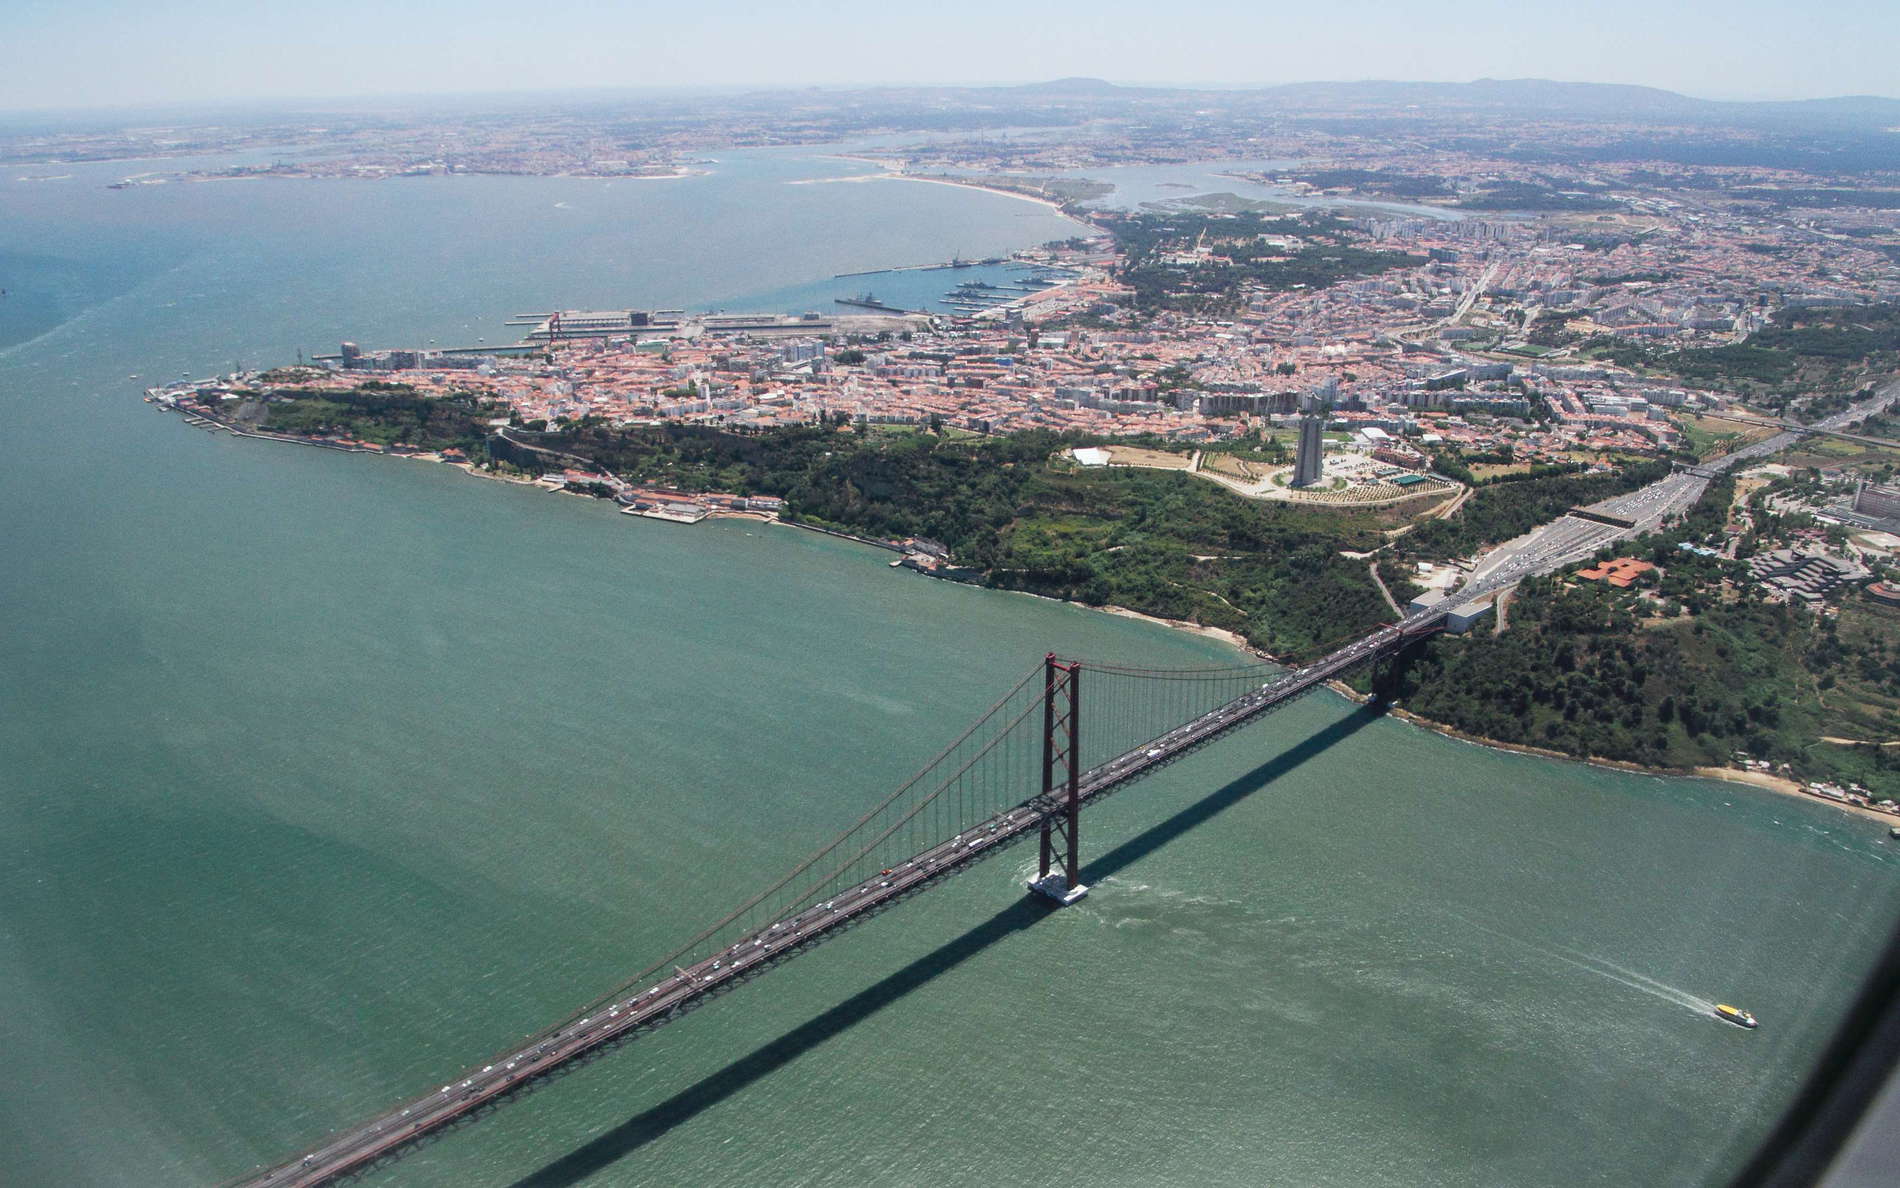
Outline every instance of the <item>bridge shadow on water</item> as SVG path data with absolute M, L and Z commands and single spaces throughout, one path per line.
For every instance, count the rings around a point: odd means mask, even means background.
M 1057 909 L 1052 902 L 1027 894 L 968 931 L 740 1059 L 515 1182 L 512 1188 L 564 1188 L 602 1171 L 691 1118 L 762 1079 L 994 945 L 1024 931 Z M 1084 866 L 1082 882 L 1093 883 L 1115 874 L 1214 817 L 1384 716 L 1382 707 L 1366 706 L 1331 724 Z
M 1359 706 L 1350 714 L 1310 735 L 1278 755 L 1102 855 L 1084 864 L 1080 881 L 1087 886 L 1115 874 L 1214 817 L 1255 792 L 1385 716 L 1383 704 Z M 1088 839 L 1086 822 L 1082 836 L 1085 847 Z

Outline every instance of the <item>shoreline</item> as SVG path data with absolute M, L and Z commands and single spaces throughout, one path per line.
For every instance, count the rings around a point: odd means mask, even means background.
M 544 176 L 590 180 L 619 181 L 649 181 L 680 180 L 697 176 L 711 176 L 712 170 L 681 167 L 675 172 L 656 174 L 609 174 L 565 173 L 549 174 Z
M 1509 743 L 1473 734 L 1417 715 L 1399 706 L 1391 706 L 1386 713 L 1404 723 L 1461 742 L 1525 756 L 1587 765 L 1627 773 L 1660 777 L 1699 778 L 1743 785 L 1830 806 L 1858 817 L 1900 828 L 1900 815 L 1807 792 L 1800 782 L 1768 773 L 1716 767 L 1675 768 L 1657 767 L 1599 757 L 1581 757 L 1534 745 Z M 402 455 L 293 436 L 246 430 L 208 417 L 200 417 L 199 424 L 237 437 L 313 446 L 343 452 L 372 454 L 447 465 L 472 477 L 522 486 L 537 486 L 539 481 L 485 471 L 468 461 L 452 461 L 432 452 Z M 1255 647 L 1231 630 L 1157 616 L 1114 605 L 1097 606 L 1022 590 L 1003 590 L 1212 639 L 1255 659 L 1284 666 L 1285 662 Z M 708 518 L 748 519 L 802 529 L 888 551 L 897 550 L 895 544 L 775 516 L 730 511 L 709 513 Z M 1357 704 L 1366 704 L 1370 697 L 1335 679 L 1325 687 Z
M 488 177 L 518 177 L 611 181 L 651 181 L 680 180 L 697 176 L 710 176 L 710 170 L 683 167 L 677 172 L 654 174 L 610 174 L 559 172 L 523 174 L 477 170 L 435 175 L 408 175 L 400 173 L 359 174 L 341 173 L 206 173 L 186 172 L 175 174 L 159 173 L 139 176 L 138 184 L 160 184 L 171 180 L 195 184 L 232 181 L 370 181 L 405 180 L 412 176 Z
M 1078 223 L 1092 226 L 1069 212 L 1056 200 L 1036 197 L 1022 192 L 971 182 L 962 182 L 943 178 L 925 177 L 901 173 L 894 173 L 878 176 L 918 183 L 951 186 L 962 189 L 978 191 L 1016 199 L 1045 207 L 1053 212 Z
M 1583 757 L 1533 745 L 1509 743 L 1474 734 L 1423 717 L 1395 705 L 1386 712 L 1395 719 L 1446 738 L 1507 753 L 1578 764 L 1626 773 L 1658 777 L 1701 779 L 1737 784 L 1835 808 L 1857 817 L 1900 828 L 1900 815 L 1807 792 L 1799 781 L 1763 772 L 1754 772 L 1732 768 L 1699 766 L 1691 768 L 1659 767 L 1595 756 Z M 1327 686 L 1356 703 L 1365 704 L 1370 698 L 1336 680 Z
M 1167 619 L 1115 605 L 1093 606 L 1061 599 L 1053 600 L 1123 618 L 1133 619 L 1214 640 L 1227 644 L 1248 656 L 1274 664 L 1282 664 L 1280 660 L 1253 646 L 1239 633 L 1226 629 L 1208 626 L 1185 620 Z
M 1056 200 L 1038 197 L 1018 191 L 975 183 L 886 171 L 838 177 L 797 179 L 784 183 L 792 185 L 804 185 L 842 183 L 856 183 L 883 180 L 896 180 L 925 184 L 935 184 L 982 192 L 1020 200 L 1044 207 L 1061 216 L 1084 226 L 1093 226 L 1066 209 Z
M 1498 751 L 1561 762 L 1574 763 L 1631 774 L 1676 778 L 1702 779 L 1742 785 L 1835 808 L 1850 815 L 1900 828 L 1900 815 L 1808 792 L 1799 781 L 1769 773 L 1721 767 L 1668 768 L 1593 756 L 1584 757 L 1527 744 L 1514 744 L 1477 735 L 1420 716 L 1396 705 L 1387 709 L 1387 715 L 1408 725 L 1453 740 Z M 1048 599 L 1225 642 L 1247 655 L 1278 665 L 1286 663 L 1252 646 L 1236 633 L 1183 620 L 1172 620 L 1117 606 L 1093 606 L 1064 599 Z M 1361 706 L 1372 700 L 1339 680 L 1332 680 L 1325 687 Z

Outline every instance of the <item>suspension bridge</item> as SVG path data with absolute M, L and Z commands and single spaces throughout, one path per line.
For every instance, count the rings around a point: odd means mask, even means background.
M 1029 887 L 1065 905 L 1087 893 L 1079 881 L 1080 811 L 1125 785 L 1367 662 L 1382 660 L 1443 627 L 1450 605 L 1495 593 L 1533 574 L 1551 572 L 1606 544 L 1654 526 L 1694 502 L 1714 475 L 1741 461 L 1766 456 L 1796 439 L 1786 432 L 1609 502 L 1623 515 L 1612 525 L 1595 525 L 1580 539 L 1569 516 L 1493 551 L 1451 599 L 1346 643 L 1310 665 L 1290 672 L 1265 664 L 1170 670 L 1136 668 L 1048 656 L 928 765 L 791 872 L 604 996 L 442 1085 L 341 1131 L 299 1156 L 231 1183 L 231 1188 L 314 1188 L 373 1168 L 417 1145 L 709 1001 L 852 926 L 1035 833 L 1039 840 L 1038 876 Z M 1900 397 L 1898 379 L 1868 399 L 1811 427 L 1825 431 L 1883 410 Z
M 1131 782 L 1355 668 L 1391 655 L 1443 625 L 1443 610 L 1413 614 L 1348 643 L 1306 667 L 1291 671 L 1256 662 L 1216 668 L 1147 669 L 1048 656 L 929 764 L 790 872 L 609 993 L 479 1065 L 327 1139 L 304 1153 L 233 1183 L 250 1188 L 313 1188 L 378 1166 L 449 1127 L 469 1121 L 541 1082 L 686 1013 L 909 896 L 921 892 L 1034 834 L 1039 840 L 1038 875 L 1029 888 L 1065 905 L 1079 898 L 1081 810 Z

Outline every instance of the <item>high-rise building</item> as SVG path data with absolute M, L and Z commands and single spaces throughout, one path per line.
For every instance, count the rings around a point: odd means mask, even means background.
M 1323 450 L 1322 433 L 1325 420 L 1312 401 L 1308 400 L 1305 405 L 1301 419 L 1295 469 L 1292 486 L 1298 488 L 1309 487 L 1321 479 Z
M 1860 514 L 1883 519 L 1900 519 L 1900 490 L 1894 487 L 1877 485 L 1861 480 L 1857 487 L 1852 509 Z

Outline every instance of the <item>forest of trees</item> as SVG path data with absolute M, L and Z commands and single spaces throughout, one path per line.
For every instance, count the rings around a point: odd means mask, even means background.
M 1553 211 L 1582 212 L 1621 209 L 1623 203 L 1604 196 L 1565 193 L 1552 187 L 1519 181 L 1503 181 L 1487 184 L 1481 194 L 1461 199 L 1456 205 L 1464 209 L 1488 211 Z
M 1454 558 L 1470 555 L 1486 545 L 1507 541 L 1563 514 L 1567 509 L 1624 494 L 1668 475 L 1668 462 L 1653 461 L 1630 464 L 1617 471 L 1591 475 L 1572 474 L 1530 475 L 1515 481 L 1488 484 L 1473 492 L 1453 518 L 1425 521 L 1397 541 L 1399 553 L 1430 559 Z
M 1900 757 L 1878 746 L 1846 747 L 1822 739 L 1841 732 L 1886 739 L 1900 729 L 1900 643 L 1893 643 L 1899 613 L 1850 595 L 1839 616 L 1825 617 L 1765 599 L 1737 561 L 1685 552 L 1679 543 L 1709 539 L 1725 521 L 1734 483 L 1720 478 L 1678 525 L 1622 546 L 1618 552 L 1647 559 L 1662 567 L 1628 590 L 1556 576 L 1526 580 L 1509 608 L 1510 630 L 1432 639 L 1377 677 L 1378 690 L 1420 716 L 1478 736 L 1572 754 L 1667 767 L 1728 766 L 1735 751 L 1790 766 L 1803 778 L 1855 779 L 1883 794 L 1900 796 Z
M 1120 278 L 1134 289 L 1134 307 L 1143 310 L 1175 309 L 1209 314 L 1233 309 L 1249 285 L 1280 291 L 1304 286 L 1318 290 L 1348 278 L 1426 263 L 1424 256 L 1358 247 L 1349 225 L 1334 216 L 1315 212 L 1291 217 L 1274 217 L 1253 212 L 1222 216 L 1197 214 L 1141 215 L 1117 220 L 1110 224 L 1127 259 Z M 1185 267 L 1161 263 L 1162 254 L 1204 242 L 1224 258 Z M 1290 249 L 1262 240 L 1262 236 L 1296 236 L 1303 245 Z
M 239 418 L 268 431 L 313 436 L 341 433 L 385 446 L 401 443 L 432 451 L 460 449 L 471 458 L 481 459 L 490 430 L 488 420 L 508 414 L 507 406 L 466 394 L 443 397 L 422 397 L 409 385 L 371 380 L 345 392 L 286 389 L 275 390 L 269 403 L 248 403 L 239 410 Z
M 1784 309 L 1742 343 L 1708 348 L 1658 351 L 1605 338 L 1585 344 L 1617 365 L 1667 372 L 1690 384 L 1721 389 L 1757 391 L 1797 383 L 1806 388 L 1853 389 L 1870 370 L 1891 370 L 1900 359 L 1900 305 L 1890 303 L 1839 309 Z
M 1629 593 L 1598 584 L 1548 578 L 1526 581 L 1511 607 L 1509 632 L 1432 640 L 1381 676 L 1380 691 L 1424 718 L 1500 742 L 1544 747 L 1580 757 L 1597 757 L 1665 767 L 1728 766 L 1735 751 L 1790 766 L 1801 779 L 1856 779 L 1880 794 L 1900 797 L 1900 757 L 1877 745 L 1850 748 L 1821 739 L 1844 728 L 1838 702 L 1848 697 L 1873 698 L 1889 708 L 1900 694 L 1900 648 L 1867 650 L 1843 646 L 1837 621 L 1754 597 L 1706 599 L 1696 613 L 1657 621 L 1638 614 Z M 1892 638 L 1892 623 L 1867 638 Z M 1891 733 L 1895 715 L 1886 711 L 1880 724 Z
M 881 538 L 925 537 L 949 546 L 958 564 L 977 571 L 988 584 L 1099 605 L 1108 604 L 1234 630 L 1273 655 L 1306 656 L 1390 617 L 1363 564 L 1338 555 L 1341 548 L 1373 548 L 1380 539 L 1372 522 L 1346 513 L 1247 500 L 1211 483 L 1177 472 L 1124 468 L 1073 470 L 1051 465 L 1051 458 L 1081 439 L 1039 431 L 985 439 L 948 440 L 926 433 L 875 434 L 812 425 L 747 436 L 710 428 L 674 425 L 622 430 L 591 423 L 535 438 L 537 444 L 595 460 L 618 474 L 686 489 L 776 494 L 787 500 L 784 518 Z M 553 464 L 497 441 L 496 455 L 531 469 Z
M 1344 188 L 1367 194 L 1412 199 L 1449 196 L 1453 192 L 1441 176 L 1429 174 L 1410 174 L 1394 170 L 1345 168 L 1336 168 L 1294 174 L 1293 179 L 1320 189 Z
M 1386 691 L 1425 718 L 1498 741 L 1541 746 L 1572 754 L 1675 767 L 1724 766 L 1735 749 L 1769 759 L 1794 760 L 1818 733 L 1796 695 L 1799 659 L 1789 640 L 1798 634 L 1797 610 L 1754 601 L 1711 607 L 1705 614 L 1642 628 L 1624 593 L 1600 584 L 1537 579 L 1525 582 L 1510 610 L 1510 631 L 1434 641 L 1391 675 Z
M 1729 190 L 1727 196 L 1738 199 L 1762 202 L 1778 209 L 1852 207 L 1893 210 L 1900 209 L 1900 190 L 1785 187 L 1755 186 Z

